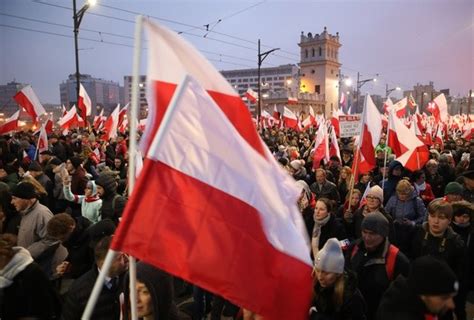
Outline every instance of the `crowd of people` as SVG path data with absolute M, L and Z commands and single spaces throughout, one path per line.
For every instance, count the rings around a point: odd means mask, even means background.
M 282 167 L 293 177 L 301 192 L 297 204 L 305 225 L 313 261 L 313 301 L 308 313 L 308 319 L 429 319 L 467 319 L 466 302 L 469 291 L 474 288 L 474 245 L 472 240 L 474 212 L 474 144 L 457 137 L 431 148 L 431 158 L 420 171 L 409 172 L 392 155 L 383 135 L 374 155 L 377 165 L 372 171 L 354 175 L 354 139 L 339 139 L 340 156 L 332 156 L 328 162 L 313 163 L 314 134 L 312 129 L 305 132 L 274 128 L 260 130 L 261 137 Z M 49 149 L 38 153 L 36 143 L 37 139 L 31 131 L 0 137 L 0 318 L 80 319 L 100 270 L 127 201 L 128 135 L 122 134 L 110 141 L 102 141 L 94 131 L 78 130 L 66 135 L 51 134 L 48 138 Z M 145 319 L 260 319 L 259 315 L 234 305 L 225 299 L 176 278 L 146 263 L 137 262 L 137 300 L 139 317 Z M 122 253 L 115 257 L 91 319 L 130 319 L 128 277 L 128 256 Z

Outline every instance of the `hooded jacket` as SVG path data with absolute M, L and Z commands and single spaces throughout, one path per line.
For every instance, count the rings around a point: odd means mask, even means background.
M 383 190 L 384 194 L 384 206 L 390 198 L 395 192 L 396 188 L 396 186 L 401 179 L 403 177 L 399 176 L 395 176 L 394 177 L 393 172 L 396 167 L 401 167 L 403 168 L 402 164 L 398 161 L 394 160 L 395 161 L 390 162 L 388 169 L 388 176 L 384 184 Z
M 113 175 L 106 173 L 101 173 L 96 181 L 96 185 L 100 186 L 104 189 L 104 193 L 102 197 L 101 219 L 110 219 L 117 224 L 121 216 L 126 203 L 125 198 L 117 193 L 117 183 Z
M 424 222 L 426 218 L 427 211 L 425 206 L 422 200 L 413 192 L 408 200 L 404 201 L 399 201 L 397 194 L 392 195 L 385 207 L 385 211 L 392 216 L 395 221 L 402 221 L 405 219 L 412 221 L 416 224 L 420 224 Z
M 71 190 L 71 185 L 63 185 L 63 192 L 66 200 L 77 203 L 81 205 L 81 212 L 82 216 L 88 219 L 93 223 L 96 223 L 101 220 L 101 215 L 102 199 L 99 198 L 97 194 L 97 187 L 95 181 L 89 181 L 87 185 L 91 185 L 92 189 L 92 197 L 86 197 L 85 195 L 81 195 L 73 194 Z

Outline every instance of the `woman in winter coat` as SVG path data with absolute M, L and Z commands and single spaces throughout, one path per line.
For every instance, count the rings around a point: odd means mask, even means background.
M 69 177 L 64 170 L 63 179 L 63 190 L 66 201 L 67 200 L 81 205 L 81 212 L 82 216 L 88 219 L 93 223 L 96 223 L 101 220 L 101 213 L 102 201 L 97 193 L 97 187 L 94 181 L 88 181 L 86 187 L 85 191 L 85 195 L 81 195 L 73 194 L 71 190 L 71 185 Z
M 366 305 L 363 296 L 357 288 L 357 284 L 353 274 L 344 272 L 344 258 L 339 241 L 335 238 L 331 238 L 326 243 L 324 247 L 317 253 L 313 272 L 314 284 L 314 296 L 310 310 L 310 320 L 362 320 L 366 319 Z
M 431 185 L 425 181 L 426 179 L 426 175 L 424 171 L 423 170 L 419 170 L 414 172 L 412 180 L 413 181 L 413 185 L 415 189 L 416 195 L 420 197 L 423 201 L 426 207 L 433 199 L 434 201 L 435 197 L 432 190 Z
M 426 217 L 426 208 L 421 198 L 417 196 L 414 188 L 407 179 L 403 179 L 398 182 L 396 189 L 396 193 L 390 198 L 385 207 L 385 211 L 392 216 L 395 221 L 402 224 L 419 225 L 425 221 Z
M 345 228 L 340 220 L 335 217 L 333 201 L 326 198 L 319 198 L 316 203 L 313 215 L 314 220 L 314 224 L 311 241 L 312 250 L 313 256 L 316 256 L 318 251 L 322 248 L 328 239 L 332 238 L 336 238 L 339 240 L 344 240 L 346 236 Z

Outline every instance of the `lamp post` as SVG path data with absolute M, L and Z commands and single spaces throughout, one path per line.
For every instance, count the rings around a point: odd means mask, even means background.
M 342 89 L 342 84 L 344 83 L 345 86 L 348 87 L 352 86 L 352 79 L 343 75 L 341 72 L 340 68 L 339 71 L 338 78 L 339 76 L 338 85 L 338 97 L 337 108 L 338 110 L 340 106 L 341 96 L 343 92 Z
M 400 91 L 401 89 L 401 88 L 397 86 L 397 87 L 389 89 L 388 86 L 388 84 L 386 84 L 386 98 L 388 98 L 391 93 L 396 90 L 396 91 Z
M 275 51 L 281 49 L 279 48 L 275 48 L 262 53 L 261 54 L 260 38 L 258 41 L 258 88 L 257 86 L 258 92 L 257 111 L 257 115 L 256 117 L 257 121 L 257 125 L 260 126 L 261 106 L 261 65 L 267 56 L 271 53 Z
M 79 64 L 79 60 L 78 37 L 79 29 L 83 16 L 90 6 L 94 6 L 97 0 L 88 0 L 79 11 L 76 11 L 76 0 L 73 0 L 73 17 L 74 29 L 73 27 L 74 32 L 75 54 L 76 76 L 76 105 L 79 100 L 80 81 Z M 80 115 L 84 116 L 84 120 L 86 115 Z
M 357 88 L 356 92 L 357 104 L 356 110 L 359 111 L 359 103 L 360 89 L 365 83 L 373 81 L 374 82 L 378 81 L 377 80 L 376 78 L 372 78 L 363 80 L 360 80 L 360 74 L 358 71 L 357 76 Z M 378 74 L 375 75 L 378 76 Z

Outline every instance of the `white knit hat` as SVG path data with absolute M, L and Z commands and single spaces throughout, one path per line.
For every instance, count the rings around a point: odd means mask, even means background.
M 333 273 L 342 274 L 344 270 L 344 258 L 339 241 L 335 238 L 330 238 L 325 244 L 324 246 L 317 254 L 314 261 L 316 269 L 324 271 Z
M 302 160 L 297 160 L 299 159 L 295 160 L 294 160 L 290 162 L 290 166 L 295 170 L 300 170 L 304 163 L 304 161 Z
M 367 194 L 368 197 L 369 195 L 375 197 L 380 200 L 381 203 L 383 203 L 383 191 L 381 187 L 377 185 L 373 185 L 369 190 Z

